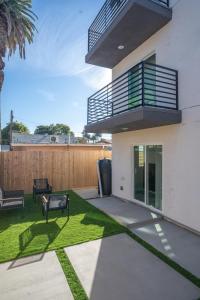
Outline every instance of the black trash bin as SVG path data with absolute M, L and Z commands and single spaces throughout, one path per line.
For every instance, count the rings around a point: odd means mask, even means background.
M 102 191 L 103 196 L 110 196 L 112 192 L 112 161 L 109 159 L 101 159 L 103 160 L 99 160 L 99 169 L 100 177 L 101 181 Z

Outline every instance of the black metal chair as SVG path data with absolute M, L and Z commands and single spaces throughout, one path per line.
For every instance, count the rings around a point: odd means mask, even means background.
M 47 194 L 51 194 L 52 192 L 52 186 L 49 185 L 48 180 L 47 178 L 41 178 L 39 179 L 34 179 L 33 182 L 33 198 L 35 202 L 36 200 L 36 196 L 38 195 Z
M 65 208 L 67 211 L 68 221 L 69 219 L 69 196 L 68 194 L 64 195 L 58 194 L 53 194 L 48 196 L 47 197 L 43 195 L 42 198 L 42 211 L 43 217 L 44 215 L 46 219 L 46 223 L 48 223 L 48 217 L 49 211 L 53 211 L 60 210 L 63 215 Z

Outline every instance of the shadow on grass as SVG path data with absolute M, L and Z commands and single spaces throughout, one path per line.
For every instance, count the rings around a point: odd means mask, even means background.
M 56 221 L 52 221 L 54 222 L 49 222 L 48 224 L 44 223 L 34 223 L 23 232 L 19 235 L 19 241 L 20 251 L 24 251 L 26 248 L 34 238 L 39 236 L 42 235 L 42 236 L 46 235 L 47 237 L 48 243 L 46 243 L 44 251 L 47 248 L 50 243 L 52 243 L 62 229 L 57 225 Z
M 105 221 L 105 220 L 99 217 L 98 214 L 91 216 L 91 215 L 86 213 L 81 221 L 81 224 L 88 225 L 96 225 L 103 228 L 103 232 L 101 238 L 113 235 L 113 234 L 117 234 L 125 232 L 125 230 L 123 226 L 122 226 L 114 220 L 105 215 L 104 214 L 102 211 L 102 215 L 104 215 L 107 220 L 106 224 Z
M 11 264 L 8 268 L 9 269 L 17 267 L 38 261 L 42 259 L 49 246 L 56 238 L 62 230 L 65 227 L 69 220 L 67 219 L 65 223 L 60 228 L 56 222 L 57 219 L 53 221 L 46 224 L 47 223 L 34 223 L 29 227 L 22 232 L 19 236 L 19 245 L 20 251 L 15 258 Z M 43 241 L 43 248 L 39 251 L 41 252 L 42 251 L 44 253 L 36 255 L 36 259 L 33 258 L 28 260 L 24 259 L 24 263 L 17 263 L 17 261 L 20 257 L 22 260 L 26 249 L 35 238 L 39 238 L 41 235 L 42 237 L 46 236 L 46 240 L 45 244 Z
M 42 215 L 42 210 L 39 202 L 35 204 L 31 195 L 25 195 L 25 207 L 24 209 L 0 212 L 0 262 L 14 260 L 14 263 L 10 267 L 16 266 L 16 260 L 23 258 L 22 260 L 26 262 L 24 258 L 33 255 L 37 255 L 40 253 L 90 241 L 122 232 L 124 232 L 124 228 L 115 221 L 71 191 L 69 191 L 70 197 L 70 218 L 68 224 L 67 213 L 62 214 L 58 211 L 50 212 L 48 225 L 46 223 L 44 217 Z M 64 191 L 59 193 L 66 193 Z

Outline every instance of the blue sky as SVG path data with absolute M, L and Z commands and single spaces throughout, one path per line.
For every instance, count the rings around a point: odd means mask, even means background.
M 105 0 L 91 1 L 93 0 L 59 0 L 55 1 L 49 0 L 33 0 L 33 11 L 39 16 L 36 25 L 39 32 L 35 34 L 34 43 L 27 48 L 25 61 L 19 59 L 18 53 L 8 60 L 6 59 L 5 79 L 2 94 L 2 125 L 4 126 L 9 120 L 9 113 L 13 108 L 15 120 L 21 121 L 27 125 L 32 132 L 38 124 L 64 123 L 69 125 L 73 131 L 77 133 L 81 132 L 86 123 L 87 107 L 87 97 L 99 89 L 111 80 L 111 71 L 107 69 L 95 67 L 84 63 L 84 61 L 87 50 L 87 30 Z

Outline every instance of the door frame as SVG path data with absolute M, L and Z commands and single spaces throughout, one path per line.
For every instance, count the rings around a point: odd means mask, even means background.
M 150 58 L 155 55 L 156 61 L 156 65 L 157 63 L 157 55 L 156 50 L 154 50 L 152 51 L 145 56 L 139 59 L 138 61 L 139 62 L 135 64 L 129 71 L 131 71 L 131 69 L 143 62 L 144 62 Z M 129 77 L 128 78 L 128 107 L 131 109 L 132 108 L 134 108 L 134 105 L 131 107 L 131 102 L 129 105 L 129 101 L 130 99 L 131 101 L 131 97 L 129 100 Z M 140 100 L 136 101 L 136 103 L 135 107 L 138 107 L 137 106 L 137 102 L 140 102 L 142 100 Z M 132 98 L 136 97 L 135 98 L 139 96 L 137 95 L 135 96 L 132 96 Z M 130 84 L 131 86 L 131 83 Z M 130 105 L 130 107 L 129 106 Z
M 140 62 L 144 62 L 151 57 L 151 56 L 156 55 L 156 60 L 157 58 L 156 50 L 154 50 L 148 54 L 141 59 Z M 157 63 L 157 62 L 156 61 L 156 63 Z
M 132 200 L 133 202 L 151 210 L 162 215 L 163 215 L 164 201 L 164 192 L 163 194 L 164 188 L 163 182 L 164 183 L 163 177 L 164 175 L 164 144 L 162 143 L 157 142 L 153 143 L 147 143 L 149 142 L 144 143 L 140 142 L 142 143 L 138 143 L 131 145 L 131 162 L 132 160 L 131 167 L 131 172 L 132 176 L 131 180 L 132 184 L 131 193 L 132 191 Z M 152 206 L 147 204 L 146 189 L 146 172 L 147 168 L 146 163 L 146 146 L 155 146 L 153 145 L 158 145 L 162 146 L 162 182 L 161 180 L 162 188 L 162 202 L 161 209 L 158 209 Z M 134 188 L 134 182 L 135 174 L 134 169 L 135 171 L 134 151 L 134 147 L 136 146 L 139 146 L 141 145 L 145 146 L 145 202 L 140 201 L 134 198 L 135 191 Z

